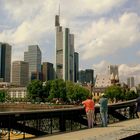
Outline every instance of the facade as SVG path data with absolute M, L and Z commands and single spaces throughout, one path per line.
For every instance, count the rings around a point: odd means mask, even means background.
M 69 28 L 65 28 L 64 31 L 60 25 L 59 20 L 59 15 L 56 15 L 55 18 L 55 25 L 56 29 L 55 40 L 55 48 L 56 52 L 55 55 L 56 53 L 55 60 L 55 77 L 59 79 L 65 79 L 63 80 L 67 81 L 65 80 L 74 81 L 74 35 L 72 34 L 70 34 L 70 32 Z
M 38 80 L 42 81 L 43 79 L 43 77 L 42 72 L 31 72 L 31 80 Z
M 53 64 L 48 62 L 43 62 L 42 69 L 43 78 L 43 82 L 50 80 L 53 80 L 54 78 L 54 71 Z
M 97 88 L 103 87 L 102 88 L 111 86 L 111 82 L 110 75 L 96 75 L 95 86 Z
M 85 71 L 84 70 L 80 70 L 79 73 L 79 83 L 80 83 L 84 84 L 85 82 Z
M 109 73 L 110 76 L 112 73 L 115 78 L 117 76 L 119 78 L 118 66 L 116 65 L 111 65 L 108 67 Z
M 20 61 L 14 61 L 12 64 L 12 83 L 13 85 L 22 86 L 27 86 L 29 79 L 29 66 L 28 62 Z
M 0 41 L 0 81 L 3 82 L 10 82 L 11 70 L 11 52 L 12 46 L 6 43 L 1 43 Z
M 34 73 L 32 72 L 36 73 L 40 73 L 41 71 L 41 62 L 42 56 L 41 51 L 38 45 L 31 45 L 29 46 L 28 47 L 28 51 L 26 52 L 24 52 L 24 61 L 29 63 L 29 81 L 31 81 L 31 73 Z
M 11 85 L 11 83 L 7 82 L 0 82 L 0 88 L 4 88 L 12 86 Z
M 23 87 L 18 87 L 14 88 L 9 88 L 8 90 L 8 94 L 11 99 L 14 98 L 19 99 L 23 98 L 23 99 L 27 97 L 27 88 Z
M 85 72 L 85 79 L 86 83 L 90 83 L 93 84 L 94 78 L 94 70 L 90 69 L 86 69 Z
M 135 84 L 134 77 L 128 77 L 127 80 L 127 84 L 129 88 L 131 88 L 135 86 Z
M 94 70 L 90 69 L 85 69 L 87 70 L 80 70 L 79 73 L 79 82 L 83 84 L 88 83 L 93 84 L 94 78 Z
M 103 74 L 105 75 L 101 74 L 103 75 L 100 74 L 96 75 L 95 82 L 93 89 L 93 94 L 94 98 L 99 99 L 100 95 L 105 92 L 105 89 L 110 86 L 113 85 L 119 85 L 119 80 L 118 75 L 116 75 L 112 73 L 113 74 Z
M 0 90 L 2 90 L 3 92 L 3 90 L 7 92 L 8 96 L 8 98 L 13 99 L 23 99 L 27 98 L 27 88 L 25 87 L 3 87 L 5 88 L 0 88 Z
M 79 74 L 78 76 L 79 68 L 79 54 L 76 52 L 74 52 L 74 82 L 77 82 L 79 79 Z

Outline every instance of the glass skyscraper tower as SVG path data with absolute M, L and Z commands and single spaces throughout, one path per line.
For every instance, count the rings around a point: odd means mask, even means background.
M 32 73 L 41 73 L 41 60 L 42 56 L 41 51 L 38 45 L 32 45 L 28 46 L 28 51 L 26 52 L 24 52 L 24 61 L 29 63 L 29 80 L 30 82 L 31 78 Z
M 11 68 L 11 52 L 12 46 L 6 43 L 1 43 L 0 41 L 0 81 L 6 82 L 10 82 Z

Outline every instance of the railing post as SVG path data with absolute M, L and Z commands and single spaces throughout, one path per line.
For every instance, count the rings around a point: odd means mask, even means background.
M 23 126 L 24 127 L 23 130 L 23 139 L 25 139 L 25 116 L 24 114 Z
M 66 121 L 63 113 L 61 113 L 59 119 L 59 128 L 61 132 L 66 131 L 66 126 L 65 125 Z
M 10 136 L 11 124 L 11 117 L 9 115 L 8 120 L 8 140 L 10 140 Z

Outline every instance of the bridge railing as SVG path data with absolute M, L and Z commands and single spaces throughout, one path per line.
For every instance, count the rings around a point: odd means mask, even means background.
M 24 111 L 4 112 L 0 112 L 0 127 L 1 131 L 0 132 L 0 136 L 3 137 L 7 136 L 9 140 L 10 140 L 10 136 L 11 132 L 16 132 L 20 134 L 22 134 L 18 132 L 22 132 L 23 137 L 24 139 L 26 133 L 37 136 L 55 133 L 80 129 L 85 128 L 87 128 L 87 123 L 85 111 L 83 106 L 76 106 L 78 107 L 70 108 L 57 109 L 43 110 L 36 110 Z M 135 103 L 136 101 L 137 100 L 132 100 L 130 101 L 122 102 L 114 104 L 110 104 L 108 105 L 109 123 L 111 122 L 120 121 L 128 119 L 130 119 L 130 114 L 131 109 Z M 99 106 L 96 106 L 95 108 L 96 122 L 98 126 L 100 126 L 101 120 L 99 112 Z M 128 115 L 124 114 L 125 110 L 126 110 Z

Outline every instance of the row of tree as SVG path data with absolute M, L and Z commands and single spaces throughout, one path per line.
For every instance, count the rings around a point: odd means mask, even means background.
M 91 94 L 89 90 L 87 89 L 86 89 L 78 84 L 68 81 L 65 82 L 64 80 L 60 79 L 55 79 L 57 80 L 47 81 L 44 85 L 44 83 L 38 80 L 33 80 L 27 87 L 27 96 L 24 100 L 24 101 L 38 102 L 55 101 L 57 100 L 62 102 L 69 103 L 75 103 L 80 102 L 86 99 Z M 110 98 L 111 102 L 116 102 L 120 100 L 122 100 L 121 101 L 134 99 L 138 97 L 139 96 L 138 93 L 137 93 L 126 88 L 121 87 L 116 85 L 114 85 L 107 88 L 106 87 L 105 93 L 109 100 Z M 6 91 L 2 90 L 0 92 L 0 102 L 5 102 L 7 97 L 9 101 L 17 101 L 17 99 L 16 98 L 10 99 Z M 22 101 L 23 101 L 23 99 L 21 100 Z
M 86 89 L 78 84 L 72 83 L 74 82 L 67 81 L 65 82 L 64 80 L 60 79 L 55 79 L 57 80 L 48 81 L 44 84 L 40 81 L 39 80 L 35 80 L 30 83 L 27 88 L 28 93 L 28 97 L 33 101 L 42 102 L 55 100 L 54 99 L 60 100 L 59 101 L 71 103 L 74 102 L 80 102 L 86 99 L 90 94 L 89 90 L 87 89 Z
M 121 101 L 135 99 L 139 96 L 139 94 L 126 88 L 125 88 L 115 85 L 108 87 L 105 91 L 106 96 L 112 101 L 110 102 L 114 102 L 115 99 L 115 102 L 118 102 L 120 99 Z

